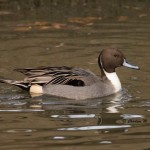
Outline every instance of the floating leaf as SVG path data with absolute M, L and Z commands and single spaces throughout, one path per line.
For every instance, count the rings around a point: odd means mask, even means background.
M 147 14 L 140 14 L 139 17 L 140 18 L 148 16 Z
M 128 17 L 126 16 L 119 16 L 118 19 L 119 22 L 123 22 L 128 20 Z
M 30 26 L 23 26 L 21 27 L 22 26 L 14 28 L 15 31 L 28 31 L 32 29 L 32 27 Z
M 48 22 L 44 21 L 37 21 L 32 24 L 35 26 L 44 26 L 48 25 Z
M 141 8 L 139 7 L 132 7 L 133 10 L 141 10 Z
M 76 23 L 84 25 L 88 25 L 93 23 L 97 20 L 101 20 L 103 18 L 99 17 L 83 17 L 85 18 L 79 17 L 73 17 L 75 18 L 70 18 L 69 17 L 68 22 L 72 23 Z
M 58 23 L 52 23 L 51 26 L 52 28 L 57 29 L 61 29 L 66 27 L 66 24 Z
M 51 26 L 42 26 L 38 29 L 45 30 L 51 29 Z
M 7 11 L 6 11 L 0 11 L 0 16 L 6 15 L 10 15 L 14 13 Z

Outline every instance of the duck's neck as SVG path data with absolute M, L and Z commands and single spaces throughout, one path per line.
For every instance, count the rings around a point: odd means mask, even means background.
M 101 59 L 101 55 L 99 55 L 98 59 L 98 63 L 101 70 L 101 76 L 103 80 L 108 79 L 114 87 L 116 93 L 117 92 L 121 90 L 121 83 L 116 73 L 116 72 L 109 73 L 106 71 L 105 70 L 102 63 Z
M 108 80 L 111 82 L 115 89 L 115 92 L 117 92 L 121 90 L 121 83 L 116 73 L 117 72 L 110 73 L 106 72 L 103 68 L 103 70 Z

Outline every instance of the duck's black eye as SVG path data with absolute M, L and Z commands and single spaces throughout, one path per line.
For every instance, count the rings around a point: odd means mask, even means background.
M 119 55 L 115 54 L 114 53 L 114 57 L 119 57 Z

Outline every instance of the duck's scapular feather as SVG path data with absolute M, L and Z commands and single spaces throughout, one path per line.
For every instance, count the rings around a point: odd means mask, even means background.
M 83 86 L 90 85 L 90 83 L 93 83 L 95 79 L 94 80 L 95 75 L 91 72 L 83 69 L 82 68 L 72 67 L 68 67 L 64 66 L 60 67 L 47 67 L 41 66 L 43 67 L 31 68 L 19 69 L 15 69 L 15 71 L 20 72 L 27 76 L 24 81 L 33 84 L 38 84 L 42 85 L 46 84 L 59 84 L 66 85 L 79 86 Z

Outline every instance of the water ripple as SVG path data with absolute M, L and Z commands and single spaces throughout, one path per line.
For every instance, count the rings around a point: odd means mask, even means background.
M 130 125 L 113 125 L 109 126 L 105 125 L 107 126 L 90 126 L 78 127 L 64 128 L 60 128 L 56 130 L 60 130 L 64 131 L 65 130 L 69 131 L 73 131 L 84 130 L 82 131 L 87 130 L 96 130 L 111 129 L 115 129 L 128 128 L 132 126 Z

